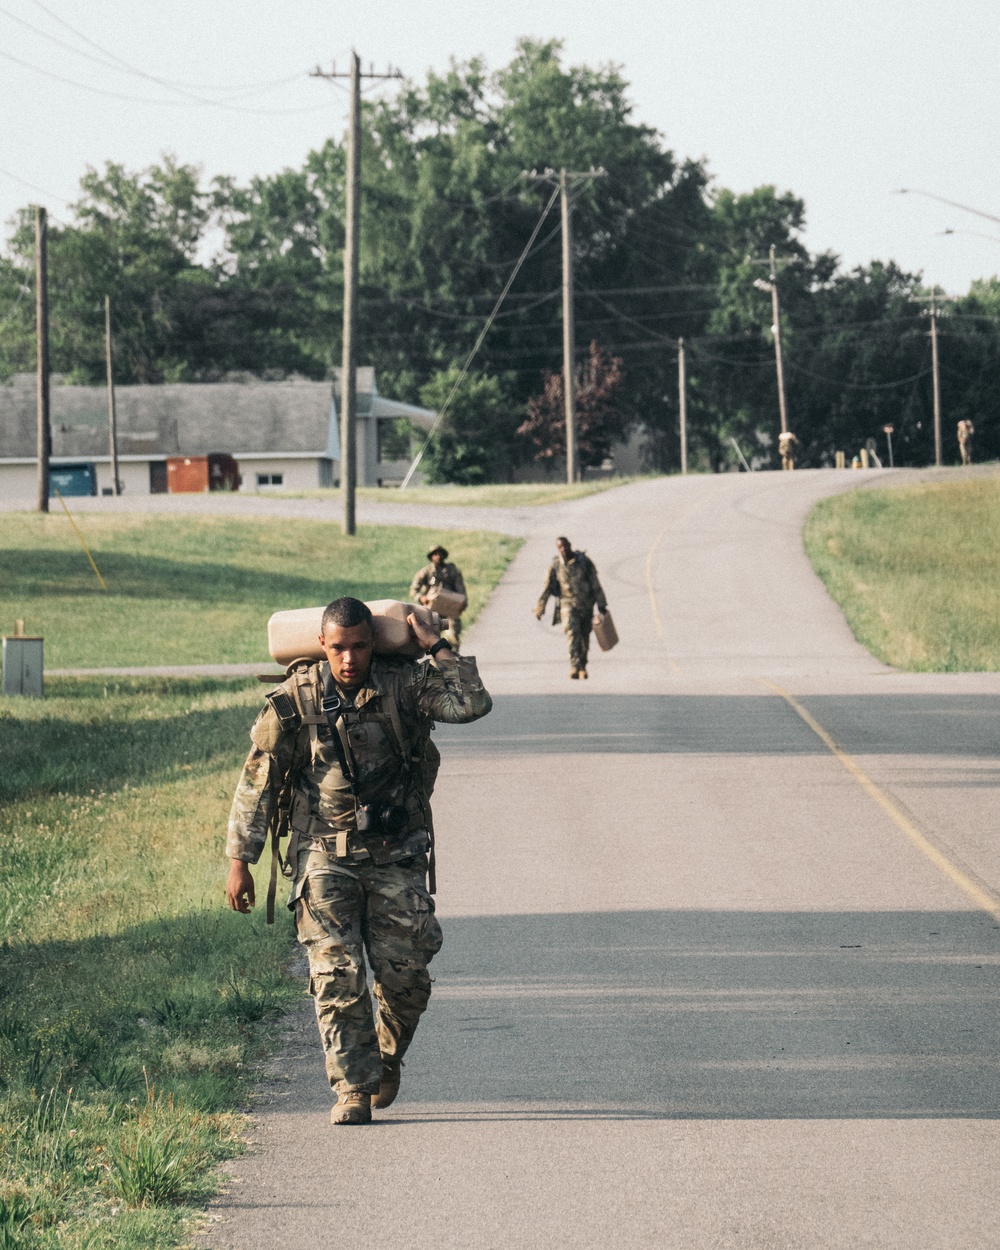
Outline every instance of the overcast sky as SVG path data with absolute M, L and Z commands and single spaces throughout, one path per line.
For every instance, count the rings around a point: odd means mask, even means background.
M 645 0 L 491 0 L 340 3 L 336 0 L 296 0 L 280 5 L 259 0 L 146 0 L 142 4 L 125 0 L 0 0 L 0 220 L 27 202 L 40 202 L 63 218 L 86 166 L 113 160 L 141 169 L 166 150 L 203 167 L 206 177 L 225 172 L 241 179 L 296 165 L 330 133 L 342 133 L 347 101 L 344 91 L 305 75 L 317 62 L 344 61 L 352 46 L 382 69 L 390 62 L 414 78 L 479 53 L 495 68 L 510 59 L 518 36 L 563 39 L 570 63 L 619 63 L 630 82 L 636 118 L 656 128 L 679 157 L 705 157 L 717 182 L 741 192 L 768 182 L 806 199 L 809 247 L 834 250 L 848 265 L 889 258 L 954 292 L 966 290 L 971 279 L 1000 273 L 1000 225 L 916 196 L 892 194 L 899 187 L 922 189 L 1000 217 L 1000 176 L 997 163 L 1000 92 L 1000 9 L 994 0 L 795 0 Z M 200 102 L 230 93 L 227 109 Z M 289 79 L 233 102 L 236 93 Z M 181 93 L 154 80 L 185 85 Z

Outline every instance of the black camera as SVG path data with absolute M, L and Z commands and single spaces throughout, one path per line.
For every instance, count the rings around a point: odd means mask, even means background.
M 404 806 L 393 804 L 365 804 L 357 806 L 357 828 L 359 833 L 375 833 L 394 838 L 403 832 L 409 819 L 409 814 Z

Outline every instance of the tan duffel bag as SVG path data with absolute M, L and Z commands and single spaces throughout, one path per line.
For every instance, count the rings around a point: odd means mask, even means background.
M 593 624 L 594 634 L 599 646 L 602 651 L 609 651 L 618 643 L 619 639 L 610 611 L 602 613 L 598 612 L 595 613 Z
M 319 637 L 324 606 L 280 611 L 273 614 L 268 621 L 268 650 L 277 663 L 286 666 L 296 659 L 325 659 Z M 440 615 L 431 608 L 393 600 L 367 602 L 374 619 L 374 653 L 379 654 L 392 654 L 415 658 L 424 654 L 424 649 L 417 641 L 407 621 L 407 616 L 412 613 L 436 632 L 440 632 Z
M 460 616 L 466 605 L 466 600 L 464 596 L 448 590 L 441 586 L 432 586 L 427 595 L 431 609 L 446 619 L 454 619 Z

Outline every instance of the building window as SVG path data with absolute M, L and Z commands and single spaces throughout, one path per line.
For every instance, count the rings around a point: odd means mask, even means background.
M 257 473 L 256 477 L 257 487 L 278 486 L 283 486 L 283 474 L 279 473 Z
M 407 460 L 411 457 L 412 427 L 406 418 L 381 419 L 376 422 L 377 442 L 377 458 L 379 462 L 389 462 Z

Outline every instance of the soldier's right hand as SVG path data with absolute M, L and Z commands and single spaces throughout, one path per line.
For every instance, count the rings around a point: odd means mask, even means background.
M 534 616 L 539 620 L 541 619 L 544 613 L 544 608 L 540 607 L 536 607 L 534 611 Z
M 228 902 L 232 909 L 247 915 L 255 904 L 255 891 L 253 879 L 246 861 L 233 859 L 230 866 L 226 889 Z

